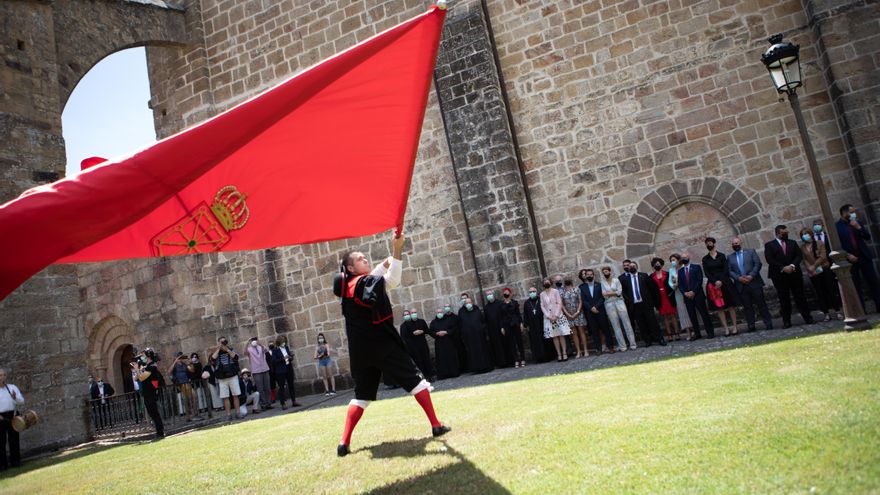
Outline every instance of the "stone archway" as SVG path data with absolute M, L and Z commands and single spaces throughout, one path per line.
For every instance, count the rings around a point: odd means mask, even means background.
M 87 9 L 75 2 L 56 2 L 53 6 L 54 38 L 65 41 L 57 44 L 57 74 L 60 108 L 64 107 L 69 96 L 82 77 L 103 58 L 118 51 L 139 46 L 183 46 L 189 43 L 185 8 L 164 2 L 125 1 L 92 2 Z
M 89 333 L 88 363 L 89 367 L 93 372 L 102 377 L 121 392 L 125 378 L 122 374 L 119 363 L 126 348 L 135 344 L 135 333 L 127 323 L 118 317 L 111 315 L 98 322 Z
M 640 202 L 628 225 L 627 231 L 626 254 L 628 258 L 636 258 L 652 254 L 658 229 L 664 218 L 677 208 L 688 203 L 700 203 L 710 206 L 721 213 L 733 227 L 735 236 L 760 230 L 761 226 L 760 215 L 761 209 L 755 198 L 750 198 L 741 190 L 728 182 L 712 177 L 682 181 L 675 181 L 665 184 L 649 194 Z

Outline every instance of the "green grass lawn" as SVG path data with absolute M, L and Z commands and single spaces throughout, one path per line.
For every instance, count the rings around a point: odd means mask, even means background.
M 0 493 L 422 493 L 838 493 L 843 494 L 880 493 L 880 330 L 856 333 L 837 333 L 658 362 L 438 393 L 433 396 L 440 417 L 454 428 L 442 441 L 430 439 L 430 428 L 416 402 L 409 397 L 372 403 L 354 434 L 352 455 L 341 459 L 334 456 L 344 417 L 344 408 L 338 407 L 269 418 L 189 433 L 158 442 L 66 453 L 34 461 L 0 481 Z

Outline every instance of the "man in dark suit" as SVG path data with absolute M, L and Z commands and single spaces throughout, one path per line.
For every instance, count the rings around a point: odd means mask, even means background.
M 835 225 L 839 234 L 842 250 L 847 253 L 848 260 L 852 263 L 851 274 L 860 301 L 864 304 L 864 296 L 862 288 L 862 279 L 866 282 L 870 291 L 875 304 L 875 312 L 880 311 L 880 287 L 873 263 L 873 256 L 867 242 L 872 239 L 868 231 L 858 220 L 857 209 L 848 203 L 840 208 L 840 217 Z
M 735 289 L 739 295 L 743 305 L 748 327 L 748 332 L 756 331 L 755 312 L 755 306 L 761 314 L 766 330 L 773 330 L 772 319 L 767 307 L 764 295 L 764 282 L 760 273 L 762 263 L 754 249 L 743 249 L 741 239 L 737 237 L 732 240 L 733 253 L 728 257 L 731 278 L 734 282 Z
M 107 399 L 114 395 L 115 391 L 109 383 L 105 383 L 99 376 L 97 381 L 91 383 L 90 388 L 90 396 L 92 400 L 93 417 L 96 428 L 100 429 L 109 426 L 109 405 Z
M 650 280 L 646 273 L 638 272 L 637 262 L 624 260 L 624 273 L 620 277 L 624 298 L 630 318 L 647 347 L 654 341 L 663 346 L 668 345 L 661 331 L 654 311 L 655 303 L 660 297 L 659 290 L 656 284 Z
M 804 321 L 808 324 L 813 323 L 803 289 L 803 280 L 801 268 L 802 254 L 800 248 L 796 242 L 788 239 L 788 231 L 786 225 L 779 225 L 774 228 L 776 238 L 765 244 L 764 256 L 768 264 L 768 273 L 778 294 L 784 328 L 791 328 L 792 296 Z
M 579 272 L 579 277 L 583 283 L 579 286 L 583 307 L 583 312 L 586 318 L 588 330 L 598 352 L 612 352 L 614 346 L 605 308 L 600 281 L 595 281 L 595 275 L 593 269 L 584 269 Z M 612 343 L 611 351 L 606 343 Z
M 693 327 L 694 335 L 687 340 L 697 340 L 701 338 L 700 331 L 700 326 L 696 315 L 699 314 L 702 320 L 706 330 L 707 338 L 714 338 L 714 326 L 706 304 L 706 298 L 703 285 L 703 272 L 701 266 L 696 264 L 690 265 L 689 256 L 686 252 L 681 259 L 682 268 L 678 271 L 679 289 L 683 294 L 686 307 Z

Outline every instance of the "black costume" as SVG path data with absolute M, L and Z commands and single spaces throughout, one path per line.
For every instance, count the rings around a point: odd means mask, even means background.
M 384 374 L 394 382 L 409 392 L 421 382 L 422 378 L 415 364 L 408 354 L 401 338 L 393 324 L 392 308 L 385 287 L 385 278 L 379 275 L 368 275 L 339 279 L 334 284 L 334 291 L 338 296 L 342 296 L 342 311 L 345 321 L 348 342 L 352 376 L 355 382 L 355 399 L 363 401 L 376 401 L 378 387 Z
M 405 321 L 400 328 L 400 333 L 406 348 L 409 354 L 421 372 L 423 376 L 430 380 L 434 377 L 434 371 L 431 359 L 429 347 L 426 338 L 429 329 L 425 320 L 421 319 L 413 321 Z M 415 330 L 421 330 L 425 333 L 418 335 L 412 335 Z
M 435 318 L 431 323 L 429 329 L 429 333 L 435 340 L 435 352 L 437 376 L 441 379 L 460 376 L 460 370 L 459 355 L 456 342 L 459 337 L 458 319 L 449 318 L 447 315 L 442 318 Z M 441 331 L 446 331 L 448 335 L 440 336 L 436 334 Z
M 484 318 L 481 310 L 475 306 L 469 312 L 466 308 L 462 308 L 459 312 L 460 333 L 465 346 L 469 370 L 476 373 L 487 372 L 493 369 L 489 353 L 488 341 Z
M 501 334 L 502 322 L 502 304 L 498 301 L 494 301 L 489 303 L 484 307 L 484 311 L 492 357 L 494 365 L 499 368 L 513 366 L 513 357 L 508 361 L 505 351 L 505 345 Z
M 164 384 L 164 380 L 155 363 L 151 362 L 142 371 L 151 373 L 147 379 L 140 382 L 141 386 L 141 394 L 143 398 L 145 409 L 155 425 L 157 437 L 164 437 L 164 425 L 159 411 L 158 402 L 159 391 Z
M 512 298 L 507 302 L 501 302 L 501 323 L 505 333 L 502 337 L 504 348 L 506 362 L 514 362 L 525 361 L 525 357 L 521 329 L 522 320 L 518 302 Z
M 529 339 L 532 359 L 537 363 L 549 361 L 555 353 L 550 351 L 547 345 L 552 340 L 548 339 L 544 340 L 544 315 L 541 307 L 539 298 L 527 299 L 523 305 L 523 319 L 528 329 Z

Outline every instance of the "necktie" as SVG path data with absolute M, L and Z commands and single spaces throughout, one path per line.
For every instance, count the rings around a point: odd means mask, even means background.
M 781 239 L 780 244 L 784 255 L 787 255 L 787 245 L 786 247 L 787 242 Z
M 631 274 L 633 286 L 634 286 L 635 296 L 635 302 L 640 302 L 641 300 L 637 274 Z
M 740 271 L 740 274 L 742 275 L 746 274 L 744 272 L 744 267 L 742 257 L 742 251 L 737 252 L 737 258 Z
M 850 225 L 849 227 L 850 239 L 852 247 L 851 250 L 850 254 L 855 255 L 857 255 L 858 251 L 858 247 L 857 240 L 855 234 L 855 229 Z
M 687 285 L 687 288 L 690 289 L 689 274 L 689 266 L 685 268 L 685 272 Z

